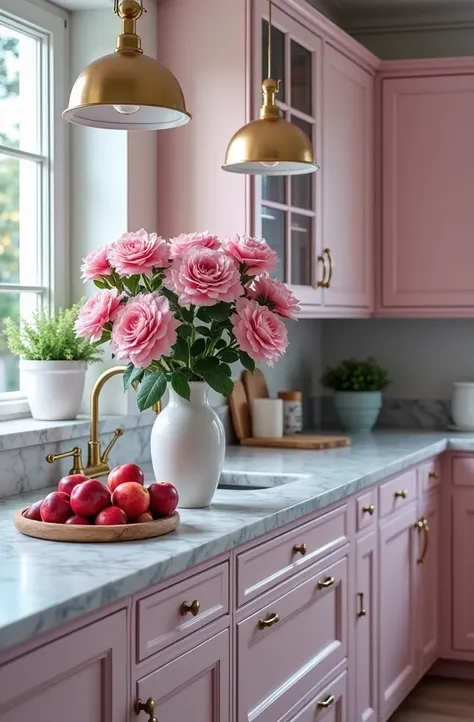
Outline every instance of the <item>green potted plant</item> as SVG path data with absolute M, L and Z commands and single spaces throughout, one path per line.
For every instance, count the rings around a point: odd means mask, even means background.
M 333 399 L 335 408 L 343 429 L 354 432 L 371 431 L 377 420 L 382 404 L 382 391 L 391 383 L 388 374 L 372 357 L 362 361 L 355 358 L 350 358 L 342 361 L 336 366 L 328 368 L 322 377 L 321 382 L 324 387 L 334 391 Z
M 33 419 L 41 420 L 59 420 L 74 419 L 78 414 L 85 384 L 85 376 L 88 364 L 100 360 L 101 354 L 94 343 L 87 339 L 76 337 L 75 324 L 82 302 L 67 309 L 60 309 L 53 318 L 44 311 L 39 311 L 33 314 L 31 321 L 20 319 L 19 325 L 9 318 L 5 322 L 5 331 L 8 347 L 12 354 L 20 356 L 20 372 Z

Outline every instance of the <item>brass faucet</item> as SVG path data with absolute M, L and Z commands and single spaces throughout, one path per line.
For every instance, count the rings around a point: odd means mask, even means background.
M 82 449 L 76 446 L 72 450 L 58 454 L 50 454 L 45 458 L 49 464 L 61 459 L 69 457 L 73 457 L 73 465 L 70 471 L 71 474 L 83 474 L 89 477 L 94 478 L 108 474 L 110 470 L 108 461 L 111 450 L 119 437 L 124 433 L 122 428 L 115 429 L 113 437 L 101 454 L 99 435 L 99 395 L 105 383 L 112 377 L 125 371 L 126 366 L 115 366 L 102 373 L 93 386 L 90 399 L 90 439 L 88 443 L 88 455 L 87 464 L 84 468 L 82 461 Z M 157 414 L 162 409 L 159 403 L 153 407 Z

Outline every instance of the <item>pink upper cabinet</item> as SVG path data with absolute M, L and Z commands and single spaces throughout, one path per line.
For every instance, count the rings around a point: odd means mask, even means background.
M 324 54 L 324 93 L 323 97 L 324 131 L 323 159 L 321 173 L 323 188 L 323 242 L 329 262 L 333 265 L 331 281 L 328 288 L 324 290 L 324 306 L 343 313 L 344 308 L 360 309 L 360 313 L 367 315 L 372 308 L 373 286 L 373 205 L 374 89 L 374 78 L 336 49 L 328 45 Z
M 474 144 L 471 137 L 474 124 L 474 65 L 470 74 L 443 74 L 443 61 L 433 61 L 430 66 L 431 74 L 424 77 L 403 77 L 383 78 L 381 86 L 382 122 L 381 150 L 382 186 L 381 269 L 382 273 L 381 312 L 393 315 L 465 316 L 474 314 L 474 278 L 471 270 L 474 260 L 474 205 L 472 195 L 472 176 L 474 164 Z M 411 63 L 411 73 L 415 73 L 417 65 Z M 419 63 L 420 75 L 427 70 Z

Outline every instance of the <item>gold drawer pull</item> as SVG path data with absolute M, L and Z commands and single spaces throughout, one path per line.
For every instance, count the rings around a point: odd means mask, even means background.
M 424 546 L 421 555 L 417 560 L 417 564 L 423 564 L 428 550 L 429 540 L 429 526 L 428 519 L 424 516 L 415 523 L 415 529 L 417 529 L 419 533 L 423 531 L 424 537 Z
M 181 604 L 180 608 L 180 612 L 181 616 L 186 616 L 189 612 L 194 616 L 198 616 L 200 609 L 200 604 L 198 600 L 194 600 L 191 604 L 187 603 L 186 601 Z
M 157 718 L 155 716 L 155 710 L 156 704 L 154 700 L 150 697 L 144 703 L 139 699 L 135 702 L 134 709 L 136 715 L 139 715 L 142 711 L 149 716 L 148 722 L 157 722 Z
M 439 473 L 437 471 L 433 471 L 429 473 L 429 479 L 438 480 L 440 477 Z
M 394 497 L 395 499 L 399 498 L 406 499 L 408 495 L 408 494 L 407 490 L 403 489 L 405 490 L 397 491 L 394 493 Z
M 328 588 L 334 585 L 335 583 L 335 577 L 328 577 L 323 581 L 319 581 L 317 585 L 319 589 L 323 589 Z
M 368 505 L 370 506 L 364 506 L 362 509 L 363 513 L 367 513 L 371 516 L 373 516 L 375 512 L 375 505 L 373 504 Z
M 307 545 L 305 543 L 298 545 L 294 545 L 292 550 L 294 555 L 301 554 L 301 556 L 305 556 L 307 552 Z
M 275 613 L 271 615 L 266 619 L 264 619 L 260 618 L 258 622 L 258 627 L 259 629 L 263 629 L 271 627 L 276 624 L 280 621 L 280 615 L 277 613 Z
M 320 700 L 319 700 L 317 704 L 319 708 L 328 708 L 334 704 L 335 700 L 335 699 L 334 695 L 330 695 L 325 698 L 326 699 Z

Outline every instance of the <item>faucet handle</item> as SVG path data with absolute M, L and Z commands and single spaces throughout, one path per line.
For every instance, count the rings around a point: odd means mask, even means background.
M 113 436 L 111 440 L 104 450 L 101 456 L 101 463 L 107 464 L 111 449 L 112 449 L 119 437 L 124 434 L 124 430 L 121 428 L 116 428 Z
M 65 452 L 57 454 L 50 454 L 46 456 L 47 462 L 51 464 L 58 460 L 69 457 L 73 457 L 73 466 L 69 473 L 74 474 L 83 474 L 84 470 L 82 462 L 82 452 L 81 448 L 76 446 L 72 450 Z

